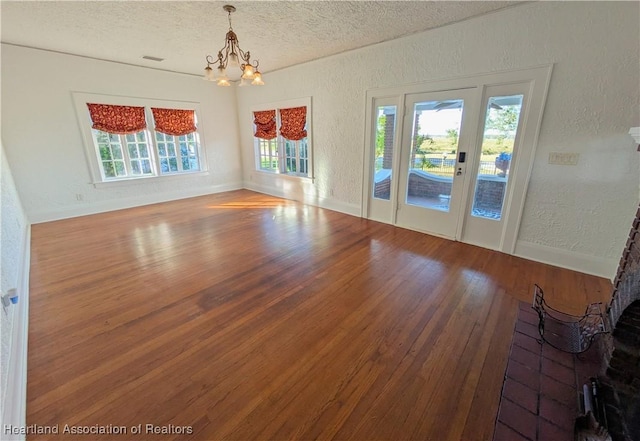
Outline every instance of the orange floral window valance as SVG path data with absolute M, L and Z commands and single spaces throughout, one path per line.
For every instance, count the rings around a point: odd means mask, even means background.
M 144 107 L 112 105 L 88 103 L 87 104 L 93 124 L 92 128 L 110 133 L 119 134 L 129 134 L 138 132 L 146 128 L 146 121 L 144 111 Z
M 155 130 L 165 134 L 179 136 L 188 134 L 196 131 L 195 118 L 195 114 L 194 110 L 171 109 L 159 108 L 151 108 L 155 123 Z
M 306 116 L 307 106 L 292 108 L 284 109 L 280 109 L 281 124 L 280 129 L 280 134 L 285 138 L 291 140 L 301 140 L 307 136 L 307 131 L 305 130 L 306 120 Z
M 254 136 L 258 138 L 264 139 L 268 140 L 276 138 L 276 110 L 267 110 L 265 111 L 258 111 L 254 112 L 254 123 L 256 127 Z

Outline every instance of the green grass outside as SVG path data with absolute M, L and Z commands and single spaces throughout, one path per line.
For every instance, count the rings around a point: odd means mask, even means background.
M 447 160 L 455 160 L 455 145 L 452 145 L 452 138 L 444 137 L 438 137 L 431 140 L 426 140 L 421 146 L 420 151 L 425 153 L 417 153 L 416 158 L 417 168 L 432 174 L 443 176 L 452 176 L 453 170 L 453 166 L 442 168 L 437 166 L 432 168 L 428 166 L 429 159 L 435 159 L 440 160 L 444 157 Z M 498 155 L 503 152 L 510 153 L 513 151 L 514 139 L 505 139 L 501 141 L 494 139 L 484 139 L 482 147 L 481 162 L 487 164 L 483 170 L 489 171 L 490 164 L 495 164 L 495 160 Z M 381 160 L 376 160 L 376 171 L 381 169 Z M 423 166 L 420 168 L 420 161 L 424 158 Z

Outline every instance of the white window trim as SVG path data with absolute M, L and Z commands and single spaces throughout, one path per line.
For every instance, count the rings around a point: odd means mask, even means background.
M 254 161 L 254 172 L 261 173 L 272 176 L 276 175 L 298 180 L 305 180 L 314 181 L 314 175 L 313 158 L 314 154 L 312 138 L 312 101 L 311 96 L 307 97 L 255 105 L 250 108 L 250 118 L 252 130 L 251 137 L 253 141 Z M 278 171 L 273 171 L 265 170 L 260 168 L 260 152 L 259 147 L 253 132 L 253 128 L 254 112 L 259 111 L 272 110 L 276 110 L 277 128 L 278 132 L 280 122 L 278 109 L 303 107 L 307 107 L 306 121 L 307 133 L 307 162 L 308 174 L 304 175 L 292 173 L 285 173 L 281 171 L 285 157 L 284 154 L 284 143 L 280 134 L 277 135 L 279 168 Z
M 171 178 L 181 178 L 208 175 L 208 162 L 206 158 L 206 151 L 203 131 L 198 127 L 199 147 L 198 154 L 200 161 L 200 171 L 162 174 L 148 176 L 144 175 L 140 176 L 120 178 L 111 180 L 103 180 L 101 169 L 97 156 L 92 131 L 92 122 L 85 103 L 95 103 L 113 105 L 144 107 L 146 120 L 149 125 L 153 122 L 151 107 L 172 109 L 193 110 L 196 115 L 196 119 L 202 124 L 200 106 L 198 102 L 165 100 L 146 98 L 111 95 L 96 94 L 81 92 L 72 92 L 72 97 L 74 102 L 76 114 L 84 143 L 85 157 L 90 173 L 92 183 L 94 187 L 124 185 L 160 180 L 165 181 Z M 150 140 L 149 148 L 154 162 L 159 168 L 158 156 L 154 140 Z M 153 136 L 153 127 L 147 127 L 149 137 Z

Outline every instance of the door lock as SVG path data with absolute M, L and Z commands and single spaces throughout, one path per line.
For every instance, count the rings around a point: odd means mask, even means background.
M 459 167 L 456 173 L 456 176 L 461 176 L 462 174 L 462 169 L 463 168 Z

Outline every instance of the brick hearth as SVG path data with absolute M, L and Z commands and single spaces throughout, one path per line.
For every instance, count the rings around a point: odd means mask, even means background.
M 599 372 L 601 359 L 595 345 L 589 351 L 578 356 L 562 352 L 546 344 L 542 345 L 538 343 L 538 316 L 528 303 L 520 302 L 518 316 L 511 346 L 494 434 L 494 441 L 574 441 L 573 428 L 574 420 L 580 412 L 580 387 Z

